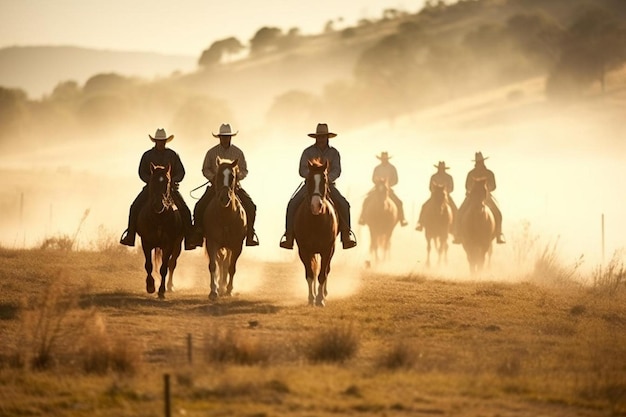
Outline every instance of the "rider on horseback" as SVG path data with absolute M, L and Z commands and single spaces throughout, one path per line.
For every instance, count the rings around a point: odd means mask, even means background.
M 141 179 L 146 184 L 131 205 L 129 214 L 128 227 L 123 234 L 120 243 L 129 246 L 134 246 L 135 240 L 138 216 L 141 209 L 148 200 L 148 185 L 151 175 L 151 164 L 163 166 L 171 165 L 171 180 L 173 185 L 171 192 L 174 202 L 180 212 L 183 223 L 185 238 L 185 250 L 190 250 L 195 249 L 195 245 L 191 244 L 189 237 L 190 237 L 192 227 L 191 218 L 191 213 L 183 198 L 178 190 L 178 185 L 183 179 L 185 175 L 185 170 L 178 154 L 165 146 L 169 142 L 174 138 L 174 134 L 168 137 L 164 129 L 157 129 L 154 137 L 149 135 L 150 139 L 155 143 L 155 146 L 144 153 L 141 159 L 138 172 Z
M 326 123 L 318 123 L 315 133 L 309 133 L 308 136 L 316 139 L 315 143 L 304 150 L 300 158 L 299 173 L 301 177 L 306 178 L 309 170 L 308 162 L 317 158 L 322 161 L 328 161 L 329 165 L 328 172 L 329 189 L 331 198 L 335 205 L 338 213 L 339 221 L 339 227 L 343 248 L 348 249 L 357 246 L 356 239 L 353 234 L 350 227 L 350 204 L 335 186 L 335 182 L 339 177 L 341 173 L 341 166 L 340 155 L 337 149 L 329 145 L 329 139 L 338 135 L 329 131 Z M 295 212 L 304 199 L 306 194 L 306 188 L 301 186 L 292 197 L 288 204 L 286 212 L 286 232 L 281 238 L 280 247 L 287 249 L 293 249 L 294 239 L 294 222 Z
M 404 216 L 403 204 L 392 188 L 394 186 L 398 183 L 398 176 L 396 167 L 389 162 L 390 157 L 386 151 L 379 156 L 375 156 L 382 162 L 375 167 L 372 176 L 372 182 L 376 183 L 378 179 L 386 180 L 389 187 L 389 196 L 397 206 L 398 210 L 398 218 L 402 228 L 408 224 Z M 359 224 L 363 226 L 366 222 L 364 215 L 367 205 L 370 203 L 373 190 L 370 190 L 363 203 Z
M 222 124 L 219 129 L 219 133 L 212 136 L 219 138 L 220 143 L 209 149 L 205 156 L 202 169 L 203 175 L 210 181 L 203 196 L 199 199 L 194 208 L 194 222 L 193 243 L 197 246 L 202 246 L 203 242 L 202 218 L 204 212 L 212 198 L 215 196 L 215 188 L 212 183 L 217 171 L 217 157 L 233 161 L 238 158 L 239 176 L 238 181 L 240 181 L 247 177 L 248 172 L 246 160 L 243 151 L 239 148 L 231 144 L 231 138 L 239 132 L 232 132 L 230 124 Z M 246 246 L 259 246 L 259 241 L 256 235 L 254 226 L 256 215 L 256 206 L 249 195 L 242 187 L 238 187 L 236 193 L 246 213 L 248 224 L 248 228 L 246 240 Z
M 448 202 L 452 210 L 453 218 L 457 218 L 457 207 L 451 196 L 451 194 L 454 189 L 454 184 L 453 177 L 445 171 L 450 168 L 446 166 L 445 161 L 439 161 L 438 165 L 433 165 L 438 171 L 430 177 L 429 188 L 431 196 L 422 206 L 416 228 L 417 231 L 422 231 L 423 229 L 424 214 L 426 210 L 432 202 L 432 193 L 435 185 L 443 185 L 448 195 Z
M 466 197 L 458 211 L 458 216 L 455 216 L 454 229 L 454 238 L 453 243 L 457 244 L 461 243 L 461 237 L 459 236 L 461 219 L 467 209 L 467 196 L 472 189 L 475 179 L 485 178 L 487 187 L 489 192 L 487 198 L 486 203 L 494 215 L 496 240 L 498 244 L 506 243 L 502 230 L 502 214 L 492 193 L 496 188 L 495 175 L 491 170 L 487 169 L 484 161 L 489 157 L 483 157 L 482 152 L 475 152 L 475 168 L 468 172 L 465 185 L 466 191 Z

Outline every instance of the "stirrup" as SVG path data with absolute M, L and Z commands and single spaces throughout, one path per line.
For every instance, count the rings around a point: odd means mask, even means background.
M 423 231 L 423 226 L 419 223 L 418 223 L 415 229 L 417 231 L 421 231 L 419 232 Z
M 257 246 L 259 245 L 259 241 L 257 236 L 256 233 L 253 232 L 253 234 L 249 236 L 247 236 L 246 241 L 246 246 Z
M 134 246 L 135 242 L 135 233 L 131 234 L 127 228 L 123 233 L 120 239 L 120 244 L 122 244 L 128 246 Z
M 343 249 L 349 249 L 354 247 L 358 245 L 357 244 L 356 238 L 352 231 L 351 230 L 346 233 L 342 233 L 341 237 Z
M 291 239 L 287 237 L 287 234 L 284 234 L 281 238 L 279 245 L 282 248 L 289 249 L 293 249 L 293 244 L 294 240 L 292 237 Z

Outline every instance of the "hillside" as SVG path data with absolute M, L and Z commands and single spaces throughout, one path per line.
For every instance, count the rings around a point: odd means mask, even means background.
M 167 77 L 176 72 L 189 72 L 196 68 L 197 57 L 159 54 L 155 53 L 114 51 L 89 49 L 70 46 L 50 46 L 22 47 L 17 46 L 0 49 L 0 86 L 23 89 L 31 99 L 38 99 L 43 95 L 50 94 L 57 84 L 64 81 L 75 81 L 81 85 L 92 76 L 101 73 L 113 72 L 129 76 L 151 79 L 155 77 Z

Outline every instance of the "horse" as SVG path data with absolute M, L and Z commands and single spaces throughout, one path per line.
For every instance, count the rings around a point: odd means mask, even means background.
M 298 248 L 298 252 L 305 269 L 305 275 L 308 285 L 308 304 L 324 307 L 327 294 L 327 281 L 330 270 L 331 261 L 334 254 L 336 238 L 338 234 L 338 216 L 333 204 L 329 197 L 329 186 L 327 174 L 328 168 L 328 161 L 321 162 L 317 159 L 308 162 L 309 171 L 304 183 L 306 194 L 305 198 L 295 211 L 294 235 Z M 318 287 L 315 290 L 315 279 L 317 275 Z
M 469 264 L 470 273 L 475 274 L 483 270 L 487 254 L 491 257 L 492 247 L 492 242 L 495 237 L 495 221 L 493 213 L 486 203 L 489 197 L 489 193 L 486 183 L 486 179 L 483 178 L 475 180 L 474 184 L 467 197 L 467 208 L 461 219 L 460 229 L 462 245 L 466 253 Z
M 431 182 L 431 198 L 429 203 L 424 210 L 424 232 L 427 243 L 427 253 L 426 266 L 430 268 L 431 243 L 433 243 L 438 254 L 438 265 L 441 265 L 442 258 L 447 264 L 448 238 L 453 222 L 453 214 L 452 209 L 449 203 L 447 190 L 443 184 Z
M 182 219 L 180 213 L 175 205 L 171 192 L 172 183 L 171 178 L 171 165 L 163 166 L 151 163 L 151 176 L 147 185 L 148 189 L 148 201 L 140 210 L 137 222 L 137 232 L 141 239 L 141 244 L 145 258 L 146 282 L 146 289 L 148 293 L 155 293 L 155 282 L 152 276 L 153 263 L 159 267 L 161 281 L 158 292 L 158 296 L 161 300 L 165 297 L 166 285 L 166 277 L 169 270 L 169 278 L 166 289 L 171 292 L 173 288 L 173 276 L 181 250 L 181 246 L 184 236 Z
M 203 227 L 207 253 L 209 258 L 208 268 L 210 273 L 210 287 L 209 300 L 216 300 L 219 295 L 232 296 L 234 278 L 236 271 L 236 264 L 242 252 L 243 242 L 247 233 L 247 217 L 244 209 L 235 192 L 238 186 L 238 159 L 232 160 L 217 158 L 217 170 L 212 185 L 215 191 L 215 195 L 208 204 L 203 214 Z
M 390 188 L 386 179 L 382 178 L 376 178 L 374 182 L 375 186 L 366 198 L 366 203 L 364 208 L 363 219 L 369 229 L 370 235 L 370 255 L 373 255 L 374 261 L 387 260 L 389 256 L 390 244 L 390 240 L 394 229 L 398 221 L 398 208 L 395 203 L 389 196 L 390 192 Z

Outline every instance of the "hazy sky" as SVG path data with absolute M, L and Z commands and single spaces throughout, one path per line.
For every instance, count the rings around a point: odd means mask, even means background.
M 414 13 L 422 7 L 423 0 L 227 0 L 221 2 L 210 0 L 0 0 L 0 46 L 69 45 L 103 49 L 146 51 L 197 56 L 214 41 L 233 36 L 246 44 L 262 26 L 273 26 L 285 30 L 296 27 L 304 34 L 320 33 L 327 21 L 342 18 L 345 25 L 353 25 L 361 18 L 380 18 L 384 9 L 393 8 Z

